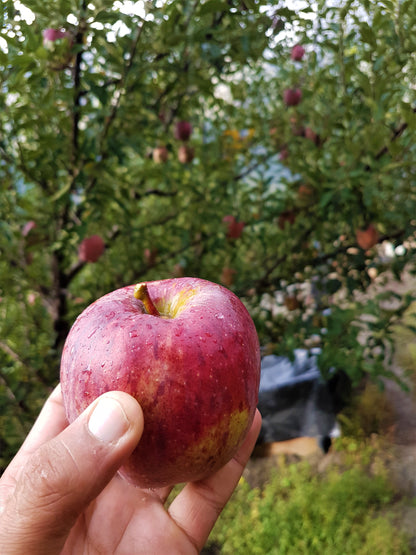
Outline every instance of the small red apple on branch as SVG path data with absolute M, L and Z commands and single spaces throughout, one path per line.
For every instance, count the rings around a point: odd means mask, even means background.
M 72 37 L 71 33 L 62 29 L 48 28 L 43 30 L 42 34 L 43 38 L 43 43 L 44 47 L 49 49 L 53 48 L 54 42 L 66 40 L 69 46 L 72 42 Z
M 366 228 L 362 229 L 356 229 L 356 235 L 357 245 L 364 250 L 368 250 L 377 244 L 379 240 L 379 234 L 377 230 L 373 224 L 369 224 Z
M 299 104 L 301 102 L 302 98 L 302 93 L 301 89 L 297 88 L 292 88 L 290 89 L 286 89 L 283 94 L 283 100 L 286 106 L 290 107 L 291 106 L 295 106 Z
M 295 61 L 300 61 L 302 60 L 305 53 L 305 49 L 299 44 L 298 44 L 294 46 L 293 47 L 291 51 L 291 59 Z
M 227 230 L 226 234 L 227 238 L 232 239 L 237 239 L 241 237 L 243 230 L 245 226 L 245 222 L 236 220 L 235 216 L 229 215 L 225 215 L 222 221 L 226 226 Z
M 176 123 L 175 130 L 175 138 L 182 141 L 187 141 L 190 139 L 193 129 L 191 123 L 188 121 L 180 121 Z
M 154 162 L 160 164 L 167 162 L 167 161 L 169 157 L 169 153 L 168 149 L 164 146 L 160 146 L 153 149 L 152 156 Z
M 84 310 L 71 328 L 64 347 L 61 363 L 61 383 L 67 418 L 71 422 L 96 398 L 107 391 L 122 390 L 136 398 L 142 407 L 144 416 L 144 432 L 139 444 L 120 470 L 121 475 L 138 486 L 153 488 L 202 479 L 212 474 L 230 460 L 243 441 L 253 419 L 257 403 L 260 373 L 260 348 L 255 326 L 247 310 L 238 297 L 224 287 L 201 279 L 185 277 L 132 285 L 116 290 L 100 298 Z
M 98 235 L 93 235 L 82 240 L 79 247 L 78 253 L 78 257 L 81 262 L 89 262 L 93 263 L 97 262 L 102 255 L 105 249 L 105 243 L 103 239 Z
M 178 150 L 178 160 L 183 164 L 187 164 L 192 162 L 194 158 L 195 154 L 194 148 L 188 145 L 181 145 Z

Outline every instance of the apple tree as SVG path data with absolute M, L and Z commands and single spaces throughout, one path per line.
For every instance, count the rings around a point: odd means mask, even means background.
M 0 446 L 3 465 L 16 450 L 49 391 L 59 381 L 59 361 L 63 342 L 75 317 L 93 300 L 118 287 L 139 281 L 191 275 L 221 283 L 238 293 L 253 315 L 264 351 L 289 354 L 297 347 L 318 347 L 320 368 L 325 376 L 334 368 L 345 370 L 355 382 L 367 374 L 377 378 L 388 375 L 391 331 L 413 298 L 390 288 L 391 279 L 414 274 L 416 193 L 415 181 L 416 73 L 415 4 L 410 0 L 327 2 L 319 0 L 290 3 L 236 0 L 123 2 L 110 0 L 8 1 L 4 3 L 0 36 L 0 185 L 1 189 L 0 280 Z

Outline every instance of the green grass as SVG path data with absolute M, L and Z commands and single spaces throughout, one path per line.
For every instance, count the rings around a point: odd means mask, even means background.
M 242 480 L 215 527 L 208 544 L 220 546 L 220 554 L 247 555 L 323 555 L 403 555 L 410 553 L 406 536 L 394 526 L 395 506 L 394 493 L 383 471 L 371 475 L 358 456 L 359 462 L 355 462 L 352 467 L 345 469 L 333 465 L 323 473 L 319 473 L 305 462 L 280 465 L 263 488 L 251 488 L 246 481 Z

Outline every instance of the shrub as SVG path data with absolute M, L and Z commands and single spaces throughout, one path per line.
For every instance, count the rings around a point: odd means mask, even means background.
M 276 555 L 323 554 L 339 555 L 376 553 L 380 555 L 409 553 L 405 535 L 394 527 L 391 519 L 393 492 L 383 474 L 370 476 L 359 464 L 343 472 L 333 466 L 325 475 L 318 474 L 305 462 L 279 467 L 264 488 L 251 488 L 246 481 L 241 481 L 232 499 L 225 509 L 210 538 L 213 545 L 221 545 L 221 553 L 226 554 Z

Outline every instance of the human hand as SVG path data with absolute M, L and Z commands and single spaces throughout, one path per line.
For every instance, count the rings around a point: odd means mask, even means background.
M 134 398 L 123 392 L 108 392 L 95 401 L 69 426 L 66 419 L 59 385 L 48 399 L 26 440 L 0 480 L 0 551 L 2 555 L 28 554 L 32 555 L 100 553 L 116 555 L 156 554 L 183 555 L 199 553 L 219 515 L 236 486 L 253 448 L 260 429 L 261 419 L 258 411 L 247 437 L 235 457 L 214 475 L 202 481 L 187 484 L 167 509 L 165 502 L 172 488 L 145 490 L 130 485 L 117 474 L 117 470 L 137 445 L 143 430 L 143 413 Z M 95 413 L 103 407 L 103 414 Z

